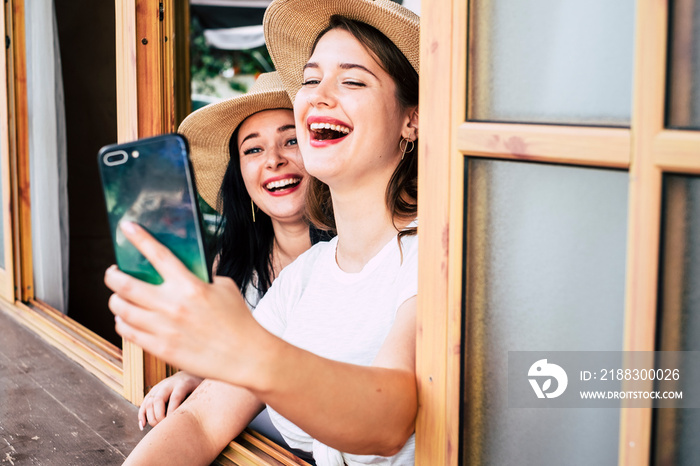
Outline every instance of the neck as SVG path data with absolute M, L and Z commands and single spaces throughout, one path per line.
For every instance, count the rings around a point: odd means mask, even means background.
M 282 269 L 291 263 L 302 253 L 309 249 L 311 245 L 308 225 L 302 220 L 287 223 L 272 220 L 273 228 L 275 236 L 272 254 L 273 276 L 277 277 Z
M 331 190 L 332 199 L 338 237 L 338 242 L 336 252 L 336 260 L 341 269 L 347 272 L 359 272 L 369 260 L 375 256 L 397 233 L 397 228 L 401 229 L 411 222 L 397 222 L 395 227 L 392 221 L 392 216 L 386 205 L 385 186 L 380 189 L 370 187 L 364 190 L 357 190 L 338 193 Z

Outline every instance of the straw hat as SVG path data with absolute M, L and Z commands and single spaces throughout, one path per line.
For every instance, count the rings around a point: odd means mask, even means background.
M 390 0 L 274 0 L 268 7 L 265 13 L 263 22 L 266 41 L 269 52 L 284 84 L 292 100 L 301 86 L 303 75 L 303 68 L 311 54 L 311 49 L 319 33 L 328 27 L 331 15 L 338 15 L 366 23 L 376 28 L 389 38 L 407 58 L 415 70 L 419 72 L 419 36 L 420 30 L 419 17 L 413 12 Z
M 198 192 L 207 203 L 218 210 L 218 196 L 230 157 L 229 142 L 234 130 L 247 118 L 257 112 L 273 109 L 292 109 L 292 104 L 276 72 L 271 72 L 260 75 L 248 93 L 213 104 L 208 105 L 192 113 L 184 119 L 178 130 L 188 141 Z

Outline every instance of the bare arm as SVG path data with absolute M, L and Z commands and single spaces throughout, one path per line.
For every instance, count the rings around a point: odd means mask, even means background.
M 154 286 L 139 281 L 112 268 L 106 273 L 105 282 L 115 293 L 110 300 L 110 308 L 117 318 L 117 330 L 121 335 L 163 359 L 200 376 L 222 380 L 248 389 L 321 442 L 348 453 L 388 455 L 396 453 L 413 431 L 417 402 L 414 367 L 415 317 L 415 298 L 406 301 L 399 310 L 396 321 L 373 366 L 367 367 L 331 361 L 290 345 L 263 329 L 251 315 L 235 284 L 229 279 L 218 276 L 213 284 L 206 284 L 197 279 L 165 248 L 137 227 L 134 232 L 124 231 L 128 238 L 149 260 L 166 280 L 162 285 Z
M 169 415 L 146 435 L 126 460 L 125 465 L 209 465 L 233 438 L 237 436 L 264 406 L 250 391 L 220 382 L 205 380 L 177 410 Z
M 183 371 L 180 371 L 175 374 L 161 381 L 152 388 L 143 400 L 138 413 L 139 426 L 142 430 L 147 423 L 154 427 L 166 417 L 176 410 L 182 403 L 202 382 L 202 378 L 194 376 Z
M 258 387 L 255 394 L 314 438 L 339 450 L 350 453 L 390 456 L 398 452 L 413 432 L 417 406 L 417 397 L 415 377 L 415 321 L 416 299 L 412 297 L 402 305 L 398 312 L 396 321 L 372 367 L 365 367 L 328 360 L 283 342 L 279 343 L 280 349 L 270 353 L 265 373 L 271 375 L 265 386 Z

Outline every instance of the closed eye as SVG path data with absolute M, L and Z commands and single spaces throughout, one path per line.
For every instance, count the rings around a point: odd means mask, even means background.
M 363 82 L 351 81 L 345 81 L 344 84 L 347 85 L 357 87 L 366 87 L 366 84 L 362 83 Z
M 308 79 L 303 81 L 302 86 L 315 85 L 317 85 L 320 81 L 321 80 L 315 79 Z

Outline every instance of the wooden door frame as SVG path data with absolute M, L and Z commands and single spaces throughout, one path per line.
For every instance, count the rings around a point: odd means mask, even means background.
M 26 40 L 24 0 L 9 0 L 5 5 L 5 24 L 11 47 L 6 68 L 8 83 L 9 138 L 11 174 L 11 186 L 14 251 L 14 274 L 15 298 L 25 302 L 34 298 L 33 277 L 33 262 L 31 236 L 31 203 L 29 157 L 29 124 L 27 86 Z
M 2 202 L 1 206 L 3 221 L 0 225 L 2 232 L 3 241 L 0 247 L 3 251 L 4 263 L 4 268 L 0 269 L 0 297 L 10 302 L 14 302 L 14 266 L 12 218 L 12 187 L 10 143 L 9 134 L 11 130 L 8 113 L 8 75 L 6 72 L 0 81 L 0 174 L 2 190 L 1 194 Z M 0 8 L 0 37 L 6 37 L 5 18 L 5 8 Z M 0 70 L 7 70 L 7 48 L 3 48 L 0 54 Z

